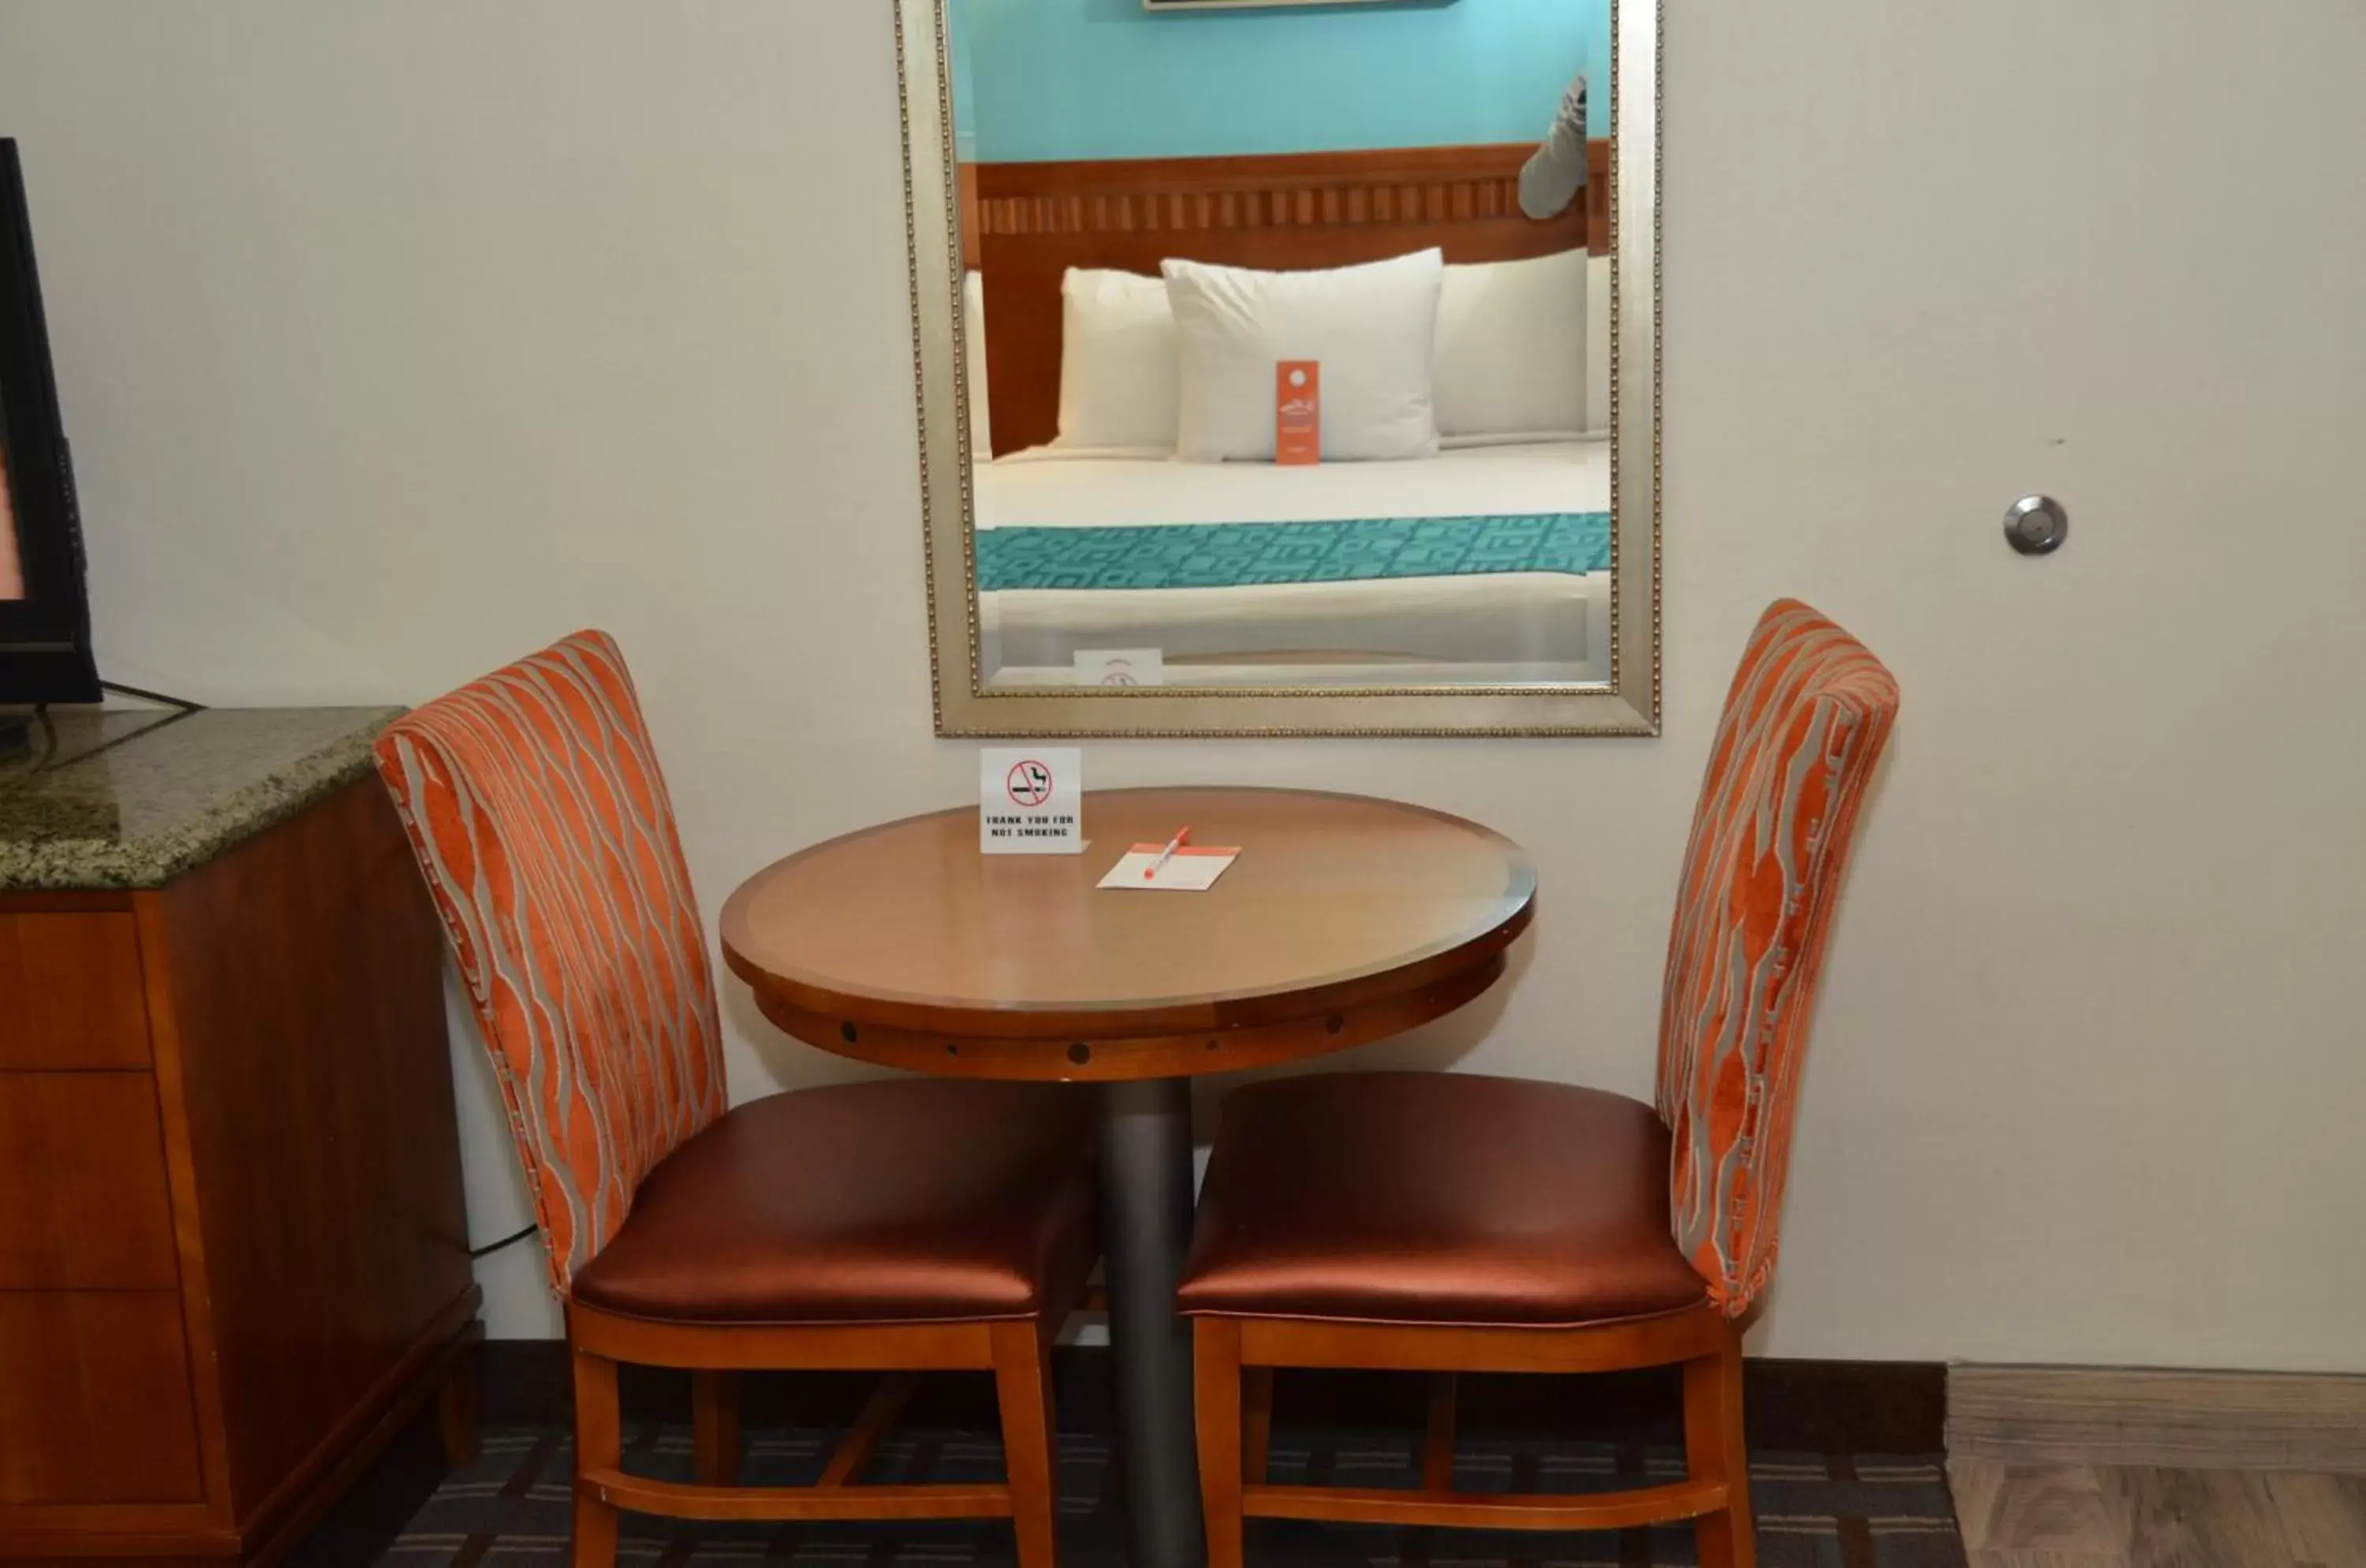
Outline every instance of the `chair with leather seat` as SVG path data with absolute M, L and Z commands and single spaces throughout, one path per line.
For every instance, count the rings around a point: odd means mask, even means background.
M 1796 1095 L 1816 985 L 1859 811 L 1898 705 L 1893 678 L 1860 643 L 1812 609 L 1786 600 L 1761 619 L 1728 694 L 1684 865 L 1663 993 L 1656 1105 L 1574 1086 L 1436 1073 L 1351 1073 L 1252 1085 L 1224 1101 L 1178 1301 L 1194 1321 L 1198 1437 L 1211 1568 L 1239 1568 L 1247 1516 L 1522 1529 L 1606 1529 L 1695 1520 L 1704 1568 L 1755 1562 L 1741 1400 L 1740 1326 L 1773 1273 Z M 1461 1494 L 1453 1488 L 1453 1373 L 1603 1371 L 1682 1364 L 1686 1478 L 1628 1492 L 1587 1495 Z M 1395 1369 L 1435 1374 L 1421 1486 L 1408 1490 L 1273 1485 L 1265 1477 L 1275 1367 Z
M 483 1030 L 566 1314 L 576 1400 L 573 1562 L 580 1568 L 615 1562 L 620 1509 L 692 1519 L 1013 1518 L 1022 1568 L 1053 1568 L 1055 1505 L 1047 1348 L 1095 1263 L 1092 1108 L 1056 1088 L 927 1080 L 876 1082 L 782 1093 L 728 1109 L 707 933 L 697 912 L 666 791 L 626 669 L 613 640 L 583 632 L 401 717 L 377 741 L 377 761 L 400 810 Z M 738 1487 L 738 1371 L 822 1369 L 884 1370 L 891 1374 L 812 1487 Z M 862 1485 L 856 1482 L 919 1370 L 987 1369 L 997 1383 L 1008 1482 Z M 697 1481 L 677 1483 L 626 1473 L 622 1463 L 619 1361 L 692 1371 Z

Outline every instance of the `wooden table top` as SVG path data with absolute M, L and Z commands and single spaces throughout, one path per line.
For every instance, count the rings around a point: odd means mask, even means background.
M 1535 874 L 1518 846 L 1477 824 L 1403 803 L 1324 793 L 1236 787 L 1087 792 L 1082 812 L 1087 851 L 1076 856 L 981 855 L 974 806 L 892 823 L 812 847 L 755 874 L 726 904 L 721 927 L 727 960 L 777 1024 L 828 1050 L 921 1070 L 1000 1077 L 1115 1077 L 1241 1067 L 1244 1047 L 1264 1062 L 1360 1043 L 1447 1011 L 1484 989 L 1533 912 Z M 1097 889 L 1095 885 L 1133 844 L 1163 842 L 1188 822 L 1196 846 L 1240 846 L 1242 856 L 1207 893 Z M 1166 1049 L 1110 1052 L 1106 1043 L 1163 1038 Z M 1195 1037 L 1189 1066 L 1179 1065 L 1183 1035 Z

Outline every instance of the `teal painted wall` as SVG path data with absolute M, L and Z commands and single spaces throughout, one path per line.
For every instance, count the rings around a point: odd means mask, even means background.
M 1136 0 L 951 0 L 957 130 L 980 162 L 1243 154 L 1530 141 L 1542 137 L 1571 79 L 1582 70 L 1590 77 L 1591 135 L 1609 134 L 1609 0 L 1407 0 L 1365 6 L 1150 14 Z
M 963 163 L 977 161 L 975 96 L 974 50 L 971 43 L 971 0 L 945 0 L 946 29 L 956 144 L 956 160 Z

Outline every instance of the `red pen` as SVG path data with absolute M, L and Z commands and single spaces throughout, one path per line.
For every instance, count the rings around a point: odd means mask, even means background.
M 1144 880 L 1154 880 L 1156 874 L 1189 840 L 1191 829 L 1186 824 L 1166 845 L 1152 866 L 1144 870 Z

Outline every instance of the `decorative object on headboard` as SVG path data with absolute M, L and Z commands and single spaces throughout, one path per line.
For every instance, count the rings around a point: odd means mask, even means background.
M 964 228 L 976 231 L 963 247 L 985 278 L 992 433 L 998 455 L 1039 445 L 1056 434 L 1062 331 L 1061 282 L 1069 267 L 1112 268 L 1154 276 L 1169 257 L 1268 270 L 1353 265 L 1439 246 L 1449 265 L 1521 259 L 1581 248 L 1606 254 L 1609 247 L 1609 141 L 1592 142 L 1587 198 L 1554 220 L 1531 222 L 1518 209 L 1517 177 L 1534 145 L 1518 143 L 1254 156 L 964 164 Z

